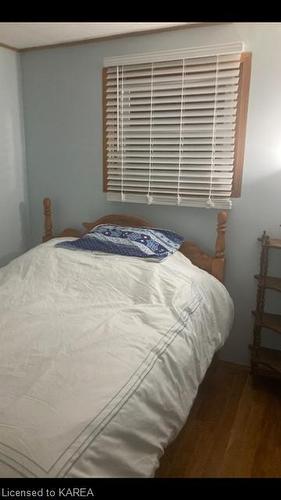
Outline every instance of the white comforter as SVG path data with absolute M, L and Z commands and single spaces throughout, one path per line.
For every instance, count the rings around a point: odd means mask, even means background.
M 153 476 L 165 447 L 176 435 L 185 422 L 199 385 L 215 352 L 224 342 L 232 324 L 233 304 L 224 286 L 207 273 L 194 266 L 179 252 L 160 263 L 150 262 L 135 258 L 53 248 L 57 240 L 52 240 L 33 249 L 0 270 L 0 477 L 148 477 Z

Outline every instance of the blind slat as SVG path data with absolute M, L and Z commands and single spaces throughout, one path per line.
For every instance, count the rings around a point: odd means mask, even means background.
M 197 74 L 209 72 L 210 73 L 215 72 L 216 68 L 216 64 L 213 62 L 206 64 L 195 64 L 189 65 L 185 63 L 185 71 L 184 73 L 187 78 L 191 75 L 195 73 Z M 167 75 L 177 76 L 181 76 L 182 72 L 182 65 L 176 65 L 164 68 L 160 68 L 154 65 L 154 74 L 155 78 L 167 77 Z M 142 70 L 134 71 L 123 71 L 123 78 L 127 80 L 133 80 L 137 78 L 149 78 L 151 73 L 150 68 L 148 67 Z M 225 62 L 226 63 L 221 62 L 220 67 L 220 72 L 232 70 L 239 70 L 240 63 L 239 61 Z M 107 80 L 108 82 L 112 81 L 116 81 L 117 77 L 116 72 L 111 72 L 113 73 L 108 73 Z
M 212 171 L 219 170 L 227 170 L 232 172 L 233 168 L 233 166 L 224 164 L 225 165 L 210 165 L 191 164 L 190 166 L 188 165 L 183 165 L 181 166 L 181 170 L 207 170 L 209 171 L 214 170 Z M 172 171 L 175 169 L 178 171 L 178 164 L 175 164 L 175 166 L 171 165 L 161 165 L 157 166 L 156 163 L 153 167 L 153 170 Z M 143 165 L 140 163 L 136 164 L 138 165 L 127 164 L 126 167 L 127 169 L 134 170 L 134 169 L 149 170 L 149 168 L 147 165 Z
M 188 87 L 184 87 L 184 97 L 189 99 L 189 96 L 193 96 L 197 99 L 203 94 L 209 96 L 214 100 L 215 94 L 215 89 L 213 85 L 212 87 L 206 86 L 198 87 L 197 88 L 195 84 L 195 88 Z M 173 97 L 177 96 L 180 100 L 181 96 L 181 93 L 179 89 L 173 88 L 169 89 L 165 88 L 154 93 L 154 103 L 158 100 L 163 97 Z M 227 84 L 223 84 L 217 88 L 217 93 L 222 95 L 221 97 L 223 98 L 225 94 L 230 93 L 232 94 L 237 92 L 238 88 L 238 84 L 234 85 L 229 83 Z M 149 99 L 149 91 L 144 91 L 140 92 L 135 89 L 130 96 L 130 101 L 134 99 L 140 98 L 144 98 Z M 107 94 L 107 99 L 117 100 L 117 89 L 113 90 L 109 90 Z M 127 94 L 127 100 L 129 98 Z

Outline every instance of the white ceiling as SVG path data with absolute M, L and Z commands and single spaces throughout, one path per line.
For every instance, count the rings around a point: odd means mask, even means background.
M 103 22 L 71 22 L 45 22 L 13 23 L 5 22 L 0 24 L 0 43 L 14 48 L 21 49 L 33 47 L 85 40 L 135 32 L 160 29 L 190 24 L 199 24 L 197 23 L 189 23 L 159 22 L 153 23 L 143 22 Z

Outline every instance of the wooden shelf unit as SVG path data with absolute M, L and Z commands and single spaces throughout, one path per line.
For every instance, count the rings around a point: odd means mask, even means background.
M 275 378 L 281 378 L 281 351 L 276 350 L 263 347 L 260 347 L 256 354 L 256 356 L 252 353 L 252 361 L 257 367 L 258 373 L 262 375 L 271 376 Z M 252 350 L 252 346 L 250 346 Z
M 255 311 L 253 311 L 253 313 L 256 319 L 256 323 L 258 326 L 270 329 L 280 334 L 281 334 L 281 315 L 274 314 L 270 313 L 264 313 L 261 315 Z
M 265 244 L 267 244 L 265 245 L 271 248 L 277 248 L 281 249 L 281 239 L 274 239 L 268 238 L 268 239 Z
M 250 347 L 251 351 L 251 365 L 252 373 L 281 379 L 281 343 L 280 350 L 266 348 L 261 345 L 262 331 L 263 328 L 271 330 L 277 334 L 281 334 L 281 315 L 269 313 L 264 311 L 265 303 L 265 295 L 266 289 L 271 289 L 281 293 L 281 277 L 267 276 L 268 268 L 269 250 L 272 248 L 281 249 L 281 239 L 272 239 L 264 232 L 261 238 L 257 239 L 261 242 L 260 269 L 259 274 L 254 276 L 257 281 L 257 297 L 256 310 L 252 312 L 255 318 L 253 337 L 253 343 Z
M 270 276 L 265 276 L 255 275 L 255 278 L 260 281 L 259 282 L 260 286 L 262 286 L 265 288 L 280 291 L 281 293 L 281 278 L 274 277 Z

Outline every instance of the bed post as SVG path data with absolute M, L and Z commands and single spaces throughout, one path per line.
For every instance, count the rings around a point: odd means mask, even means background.
M 228 216 L 226 211 L 220 211 L 217 216 L 217 235 L 215 249 L 215 256 L 212 263 L 212 274 L 223 283 L 224 280 L 225 253 L 225 235 L 227 224 L 227 218 Z
M 42 241 L 45 242 L 53 238 L 53 228 L 52 219 L 51 204 L 51 200 L 48 198 L 44 198 L 43 202 L 44 212 L 44 224 L 45 232 Z
M 217 231 L 216 248 L 215 257 L 218 258 L 224 257 L 225 245 L 225 237 L 227 218 L 228 217 L 226 211 L 222 211 L 218 213 L 217 218 Z

